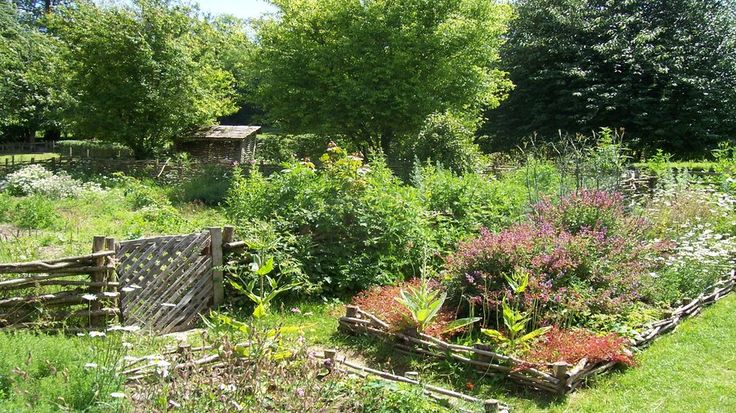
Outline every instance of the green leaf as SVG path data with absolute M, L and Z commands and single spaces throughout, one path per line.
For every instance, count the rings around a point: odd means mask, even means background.
M 255 307 L 253 314 L 253 317 L 257 319 L 264 317 L 267 313 L 267 310 L 265 305 L 264 304 L 260 304 Z
M 266 261 L 266 263 L 261 266 L 256 270 L 256 274 L 260 276 L 264 276 L 272 272 L 274 268 L 274 258 L 272 257 Z
M 501 332 L 497 330 L 493 329 L 481 329 L 481 333 L 485 335 L 498 342 L 507 342 L 508 338 Z
M 469 317 L 467 318 L 463 318 L 455 320 L 446 326 L 442 331 L 443 334 L 471 325 L 481 320 L 481 317 Z
M 529 341 L 535 338 L 543 335 L 547 333 L 552 327 L 551 326 L 547 326 L 545 327 L 539 328 L 529 333 L 522 336 L 518 339 L 518 341 L 523 342 Z

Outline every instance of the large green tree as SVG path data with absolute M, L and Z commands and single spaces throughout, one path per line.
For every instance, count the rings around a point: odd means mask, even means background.
M 498 69 L 498 53 L 510 8 L 488 0 L 272 0 L 279 10 L 276 18 L 264 20 L 257 25 L 257 47 L 252 59 L 254 88 L 252 98 L 282 128 L 290 132 L 346 135 L 361 147 L 381 147 L 387 152 L 395 138 L 417 134 L 426 118 L 433 113 L 456 112 L 474 113 L 481 105 L 495 106 L 503 99 L 510 85 L 504 72 Z
M 0 72 L 3 76 L 0 80 L 0 140 L 33 140 L 37 131 L 54 132 L 59 128 L 59 111 L 67 103 L 66 94 L 63 88 L 63 79 L 66 73 L 66 66 L 61 58 L 62 44 L 38 29 L 35 25 L 24 22 L 21 14 L 12 4 L 2 1 L 0 5 Z
M 193 9 L 179 3 L 162 0 L 134 0 L 131 5 L 102 6 L 89 2 L 78 2 L 73 7 L 59 8 L 50 19 L 49 29 L 69 45 L 68 59 L 73 70 L 68 89 L 74 93 L 75 103 L 68 111 L 68 118 L 74 131 L 82 137 L 93 137 L 125 144 L 133 149 L 137 157 L 146 157 L 164 149 L 176 138 L 192 128 L 213 123 L 217 117 L 235 111 L 233 77 L 223 66 L 217 55 L 220 34 L 209 21 L 202 19 Z
M 628 137 L 643 146 L 656 146 L 683 153 L 699 151 L 736 132 L 733 113 L 736 108 L 736 61 L 734 3 L 729 0 L 523 0 L 517 3 L 517 16 L 510 26 L 508 40 L 502 52 L 505 68 L 509 71 L 516 88 L 499 108 L 489 112 L 488 130 L 496 137 L 496 142 L 517 143 L 519 138 L 536 133 L 542 138 L 555 138 L 560 130 L 567 133 L 588 133 L 604 126 L 623 127 Z

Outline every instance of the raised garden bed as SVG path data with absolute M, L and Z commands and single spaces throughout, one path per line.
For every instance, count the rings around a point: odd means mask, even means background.
M 363 333 L 391 340 L 398 350 L 406 352 L 453 360 L 471 365 L 483 372 L 491 372 L 504 375 L 521 385 L 556 394 L 568 394 L 585 383 L 587 379 L 613 369 L 617 362 L 601 362 L 593 363 L 584 358 L 574 366 L 564 362 L 550 363 L 542 366 L 515 357 L 494 352 L 490 346 L 483 344 L 477 344 L 472 347 L 449 343 L 428 335 L 411 331 L 397 332 L 392 331 L 391 326 L 380 318 L 355 306 L 347 305 L 345 316 L 339 319 L 339 326 L 348 332 Z M 736 283 L 736 272 L 732 271 L 727 276 L 706 290 L 701 295 L 671 312 L 668 317 L 647 325 L 632 340 L 631 349 L 643 349 L 655 339 L 671 331 L 685 319 L 695 316 L 706 306 L 710 305 L 723 298 L 733 290 Z

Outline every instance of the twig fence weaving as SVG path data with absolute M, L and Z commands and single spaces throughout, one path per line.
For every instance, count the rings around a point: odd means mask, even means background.
M 112 316 L 119 316 L 118 301 L 118 284 L 115 275 L 115 264 L 114 238 L 95 237 L 91 254 L 51 260 L 16 263 L 0 263 L 0 274 L 11 274 L 17 277 L 0 281 L 0 328 L 11 329 L 33 327 L 51 330 L 57 329 L 65 323 L 73 329 L 84 327 L 100 327 Z
M 472 347 L 453 344 L 422 333 L 408 334 L 392 331 L 388 324 L 373 314 L 363 311 L 359 307 L 348 305 L 346 309 L 346 315 L 338 320 L 340 328 L 352 333 L 363 333 L 391 340 L 395 348 L 404 352 L 452 360 L 468 364 L 483 372 L 492 372 L 506 376 L 521 385 L 556 394 L 567 394 L 584 384 L 590 378 L 609 371 L 615 367 L 615 362 L 601 362 L 593 363 L 584 358 L 574 366 L 567 363 L 548 363 L 541 368 L 528 367 L 535 365 L 515 357 L 494 352 L 489 346 L 477 344 Z M 704 307 L 714 303 L 733 291 L 736 280 L 736 274 L 733 270 L 729 275 L 709 288 L 697 298 L 672 311 L 669 317 L 650 324 L 632 340 L 632 348 L 642 349 L 648 345 L 656 338 L 672 330 L 685 319 L 697 315 Z

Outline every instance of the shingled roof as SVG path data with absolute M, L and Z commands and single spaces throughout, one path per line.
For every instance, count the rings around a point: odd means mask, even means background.
M 183 140 L 243 140 L 255 134 L 262 127 L 258 126 L 239 126 L 219 125 L 198 130 L 190 136 L 187 137 Z

